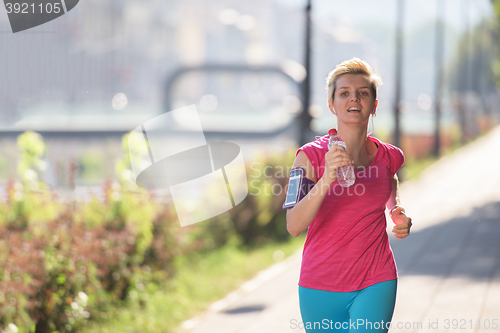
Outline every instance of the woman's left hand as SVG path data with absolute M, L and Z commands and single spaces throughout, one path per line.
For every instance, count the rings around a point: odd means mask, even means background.
M 393 221 L 396 225 L 393 227 L 392 232 L 395 233 L 395 237 L 401 239 L 405 238 L 406 237 L 410 234 L 410 229 L 412 225 L 411 218 L 407 216 L 406 215 L 402 207 L 396 207 L 391 214 L 390 214 Z

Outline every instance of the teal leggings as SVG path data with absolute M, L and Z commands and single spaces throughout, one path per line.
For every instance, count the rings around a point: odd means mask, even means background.
M 394 310 L 397 286 L 397 279 L 395 279 L 375 284 L 358 291 L 348 292 L 335 292 L 299 287 L 299 297 L 300 309 L 302 317 L 302 323 L 307 333 L 332 331 L 336 332 L 379 333 L 387 333 Z

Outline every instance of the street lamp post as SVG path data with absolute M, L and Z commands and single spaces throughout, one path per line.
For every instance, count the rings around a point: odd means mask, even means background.
M 305 40 L 305 62 L 304 66 L 306 70 L 306 76 L 302 84 L 302 98 L 303 110 L 300 116 L 300 124 L 299 145 L 302 145 L 310 141 L 310 137 L 311 129 L 310 127 L 312 119 L 311 115 L 309 114 L 310 94 L 310 72 L 311 63 L 310 65 L 311 47 L 311 0 L 307 0 L 306 15 Z
M 443 19 L 445 7 L 445 0 L 436 0 L 436 29 L 435 36 L 436 34 L 435 55 L 436 76 L 435 97 L 435 135 L 433 155 L 437 157 L 440 153 L 440 133 L 441 111 L 441 100 L 443 80 L 443 63 L 444 41 L 444 24 Z
M 402 74 L 402 61 L 403 39 L 403 30 L 404 8 L 404 0 L 397 0 L 397 16 L 396 39 L 395 80 L 394 112 L 395 121 L 394 132 L 394 144 L 399 147 L 400 145 L 400 104 L 401 96 Z
M 465 27 L 465 35 L 463 43 L 463 65 L 460 71 L 460 75 L 461 75 L 458 89 L 459 91 L 459 96 L 457 96 L 457 109 L 461 134 L 461 143 L 465 144 L 468 137 L 468 130 L 466 121 L 468 112 L 466 102 L 466 96 L 470 88 L 469 84 L 470 80 L 470 38 L 471 34 L 470 29 L 470 10 L 469 6 L 470 2 L 466 0 L 462 0 L 461 4 L 462 8 L 462 14 Z

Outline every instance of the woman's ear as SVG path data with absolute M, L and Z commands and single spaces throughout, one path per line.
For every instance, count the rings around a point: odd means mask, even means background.
M 329 104 L 329 108 L 332 114 L 336 115 L 336 112 L 334 108 L 330 105 Z

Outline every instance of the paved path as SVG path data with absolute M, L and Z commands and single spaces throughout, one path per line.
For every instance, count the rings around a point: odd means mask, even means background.
M 418 180 L 404 183 L 401 189 L 402 201 L 408 213 L 414 220 L 411 237 L 401 240 L 389 236 L 400 274 L 396 307 L 390 332 L 475 332 L 500 332 L 500 126 L 487 135 L 443 158 L 426 170 Z M 262 272 L 235 292 L 213 305 L 207 313 L 184 323 L 184 328 L 191 333 L 287 333 L 305 332 L 294 324 L 301 321 L 298 305 L 297 286 L 301 258 L 299 253 Z

